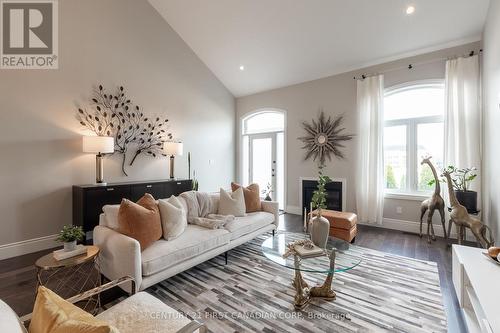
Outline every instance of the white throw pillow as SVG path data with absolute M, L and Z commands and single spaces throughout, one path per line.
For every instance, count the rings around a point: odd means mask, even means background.
M 105 215 L 105 220 L 106 226 L 112 229 L 117 230 L 119 226 L 118 221 L 118 214 L 120 206 L 121 205 L 106 205 L 104 206 L 103 207 L 103 211 Z
M 220 197 L 219 201 L 218 214 L 223 215 L 232 215 L 236 217 L 246 216 L 246 208 L 244 198 L 243 190 L 244 189 L 240 188 L 233 192 L 227 192 L 221 188 L 220 191 Z
M 182 234 L 187 226 L 187 214 L 178 198 L 172 195 L 169 199 L 162 199 L 158 200 L 158 204 L 160 212 L 163 232 L 163 238 L 167 240 L 172 240 L 176 238 Z

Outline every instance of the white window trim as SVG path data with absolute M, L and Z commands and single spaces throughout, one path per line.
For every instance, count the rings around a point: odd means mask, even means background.
M 393 126 L 406 125 L 406 136 L 407 162 L 406 170 L 407 170 L 405 190 L 389 189 L 385 189 L 384 198 L 391 199 L 414 200 L 419 201 L 429 196 L 432 191 L 418 191 L 418 171 L 417 161 L 418 157 L 417 136 L 416 132 L 418 124 L 435 123 L 444 122 L 444 116 L 425 116 L 427 117 L 410 118 L 404 119 L 390 120 L 384 121 L 384 128 Z M 416 88 L 417 87 L 421 88 L 430 87 L 444 87 L 444 80 L 438 79 L 426 80 L 408 82 L 390 87 L 385 90 L 384 98 L 393 94 Z

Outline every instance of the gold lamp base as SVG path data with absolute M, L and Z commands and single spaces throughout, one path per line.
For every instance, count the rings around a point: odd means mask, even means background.
M 103 173 L 104 175 L 103 167 L 103 163 L 104 163 L 103 159 L 104 155 L 100 153 L 96 155 L 96 184 L 99 185 L 104 186 L 108 183 L 104 182 L 104 178 Z

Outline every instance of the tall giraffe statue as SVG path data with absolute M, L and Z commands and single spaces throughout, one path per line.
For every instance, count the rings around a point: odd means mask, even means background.
M 427 210 L 428 211 L 427 222 L 427 242 L 430 243 L 432 236 L 432 240 L 436 240 L 435 236 L 432 221 L 433 215 L 436 209 L 439 211 L 445 239 L 447 239 L 447 236 L 445 222 L 445 216 L 444 212 L 445 204 L 443 199 L 440 193 L 441 192 L 439 179 L 436 171 L 433 165 L 430 160 L 432 157 L 430 156 L 422 159 L 421 165 L 427 164 L 430 168 L 433 174 L 435 182 L 435 188 L 433 193 L 431 197 L 425 200 L 421 204 L 420 229 L 420 235 L 418 236 L 422 237 L 422 231 L 423 217 Z M 431 235 L 430 235 L 429 231 L 431 231 Z
M 469 228 L 475 237 L 478 243 L 484 248 L 488 248 L 494 245 L 494 238 L 493 240 L 491 229 L 479 220 L 470 216 L 465 207 L 458 202 L 453 189 L 451 177 L 449 171 L 445 170 L 442 175 L 446 178 L 448 187 L 451 210 L 448 228 L 448 235 L 451 231 L 451 227 L 452 223 L 455 223 L 457 230 L 457 235 L 458 243 L 462 244 L 465 239 L 465 227 Z M 486 230 L 489 234 L 489 237 L 486 237 Z

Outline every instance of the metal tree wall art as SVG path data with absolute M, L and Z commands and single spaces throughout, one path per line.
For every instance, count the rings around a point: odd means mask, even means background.
M 155 157 L 160 156 L 166 156 L 163 152 L 163 143 L 167 140 L 171 140 L 173 136 L 168 130 L 168 119 L 163 117 L 147 117 L 138 105 L 134 105 L 126 95 L 123 86 L 118 87 L 114 93 L 109 93 L 100 84 L 94 91 L 92 99 L 88 109 L 78 107 L 77 118 L 80 124 L 100 136 L 113 136 L 115 139 L 115 153 L 122 154 L 122 172 L 127 175 L 125 168 L 128 153 L 132 151 L 133 155 L 128 165 L 132 166 L 138 156 L 145 154 Z
M 341 127 L 343 122 L 343 116 L 338 116 L 332 119 L 330 116 L 326 117 L 323 110 L 321 110 L 317 120 L 312 119 L 311 123 L 303 121 L 302 126 L 307 133 L 306 136 L 298 138 L 304 143 L 302 148 L 307 150 L 305 157 L 305 161 L 311 158 L 319 163 L 320 167 L 324 165 L 327 157 L 330 162 L 332 159 L 332 155 L 340 159 L 346 158 L 340 148 L 344 148 L 343 142 L 351 140 L 355 135 L 349 134 L 343 134 L 345 128 Z

